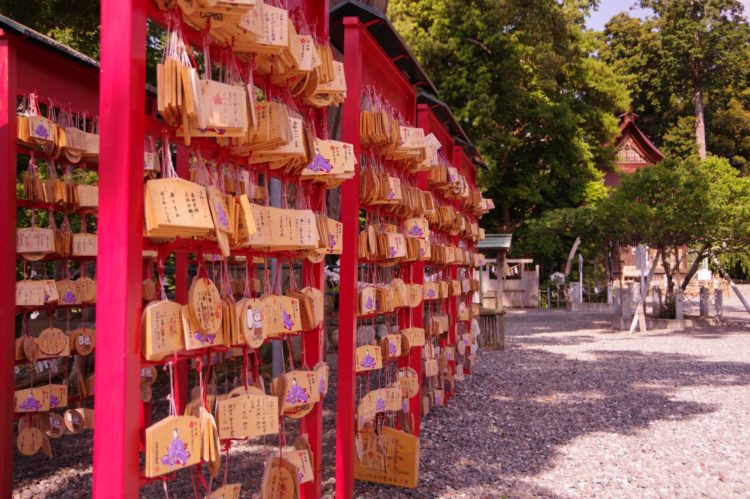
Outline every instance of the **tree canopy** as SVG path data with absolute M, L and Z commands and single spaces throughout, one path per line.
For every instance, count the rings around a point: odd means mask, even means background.
M 554 2 L 541 0 L 390 0 L 388 15 L 440 89 L 440 97 L 450 105 L 490 166 L 482 178 L 483 186 L 500 209 L 489 223 L 491 231 L 512 229 L 525 219 L 555 208 L 576 206 L 605 196 L 598 164 L 610 161 L 612 151 L 607 146 L 617 131 L 617 113 L 628 108 L 630 103 L 624 81 L 606 64 L 594 55 L 597 48 L 595 36 L 583 29 L 584 17 L 593 2 Z

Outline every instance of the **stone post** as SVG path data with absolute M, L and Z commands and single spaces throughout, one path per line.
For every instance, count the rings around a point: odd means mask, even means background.
M 723 294 L 721 288 L 714 289 L 714 297 L 715 317 L 719 320 L 721 320 L 723 316 Z
M 682 289 L 678 287 L 675 291 L 675 318 L 679 320 L 684 320 L 684 293 Z
M 699 292 L 699 313 L 700 317 L 709 317 L 709 289 L 705 287 L 701 286 Z
M 632 319 L 633 315 L 632 300 L 632 287 L 629 285 L 627 289 L 621 289 L 621 312 L 622 318 L 628 320 Z

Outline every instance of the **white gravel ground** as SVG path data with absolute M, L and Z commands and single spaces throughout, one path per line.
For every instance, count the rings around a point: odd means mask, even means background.
M 425 421 L 420 489 L 410 492 L 358 483 L 358 491 L 365 497 L 631 497 L 750 497 L 750 324 L 739 322 L 720 327 L 671 332 L 655 331 L 640 336 L 610 331 L 607 316 L 557 311 L 513 311 L 507 315 L 506 352 L 482 352 L 475 374 L 461 385 L 450 406 L 433 412 Z

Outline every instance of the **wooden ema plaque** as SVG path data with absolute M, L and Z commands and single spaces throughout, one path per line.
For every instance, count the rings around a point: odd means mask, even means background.
M 57 302 L 59 298 L 55 281 L 53 280 L 25 280 L 16 282 L 16 295 L 15 302 L 17 306 L 27 306 L 31 307 L 42 306 L 51 303 Z
M 204 497 L 204 499 L 239 499 L 241 491 L 241 484 L 237 483 L 238 484 L 226 484 L 210 493 L 210 495 Z
M 407 342 L 409 348 L 416 347 L 420 347 L 425 345 L 425 332 L 423 328 L 410 327 L 401 330 L 401 334 Z
M 39 351 L 38 359 L 53 358 L 70 355 L 70 341 L 63 331 L 57 328 L 45 328 L 36 339 L 37 344 Z
M 197 464 L 201 458 L 201 447 L 200 422 L 199 418 L 192 416 L 170 416 L 158 422 L 146 429 L 145 438 L 145 476 L 151 478 L 159 476 Z
M 49 386 L 38 387 L 14 391 L 14 412 L 21 413 L 49 411 L 50 407 L 50 390 Z
M 263 325 L 263 309 L 260 300 L 245 298 L 236 303 L 239 327 L 240 333 L 244 342 L 252 348 L 259 348 L 263 343 L 267 337 Z
M 207 334 L 217 334 L 221 329 L 222 312 L 221 303 L 221 296 L 214 282 L 207 278 L 198 277 L 194 279 L 189 290 L 188 300 L 190 313 L 198 328 Z
M 77 256 L 97 256 L 97 242 L 98 238 L 95 234 L 81 233 L 73 234 L 72 243 L 72 255 Z
M 16 252 L 22 255 L 39 255 L 55 253 L 55 242 L 54 231 L 50 229 L 46 229 L 35 227 L 29 228 L 19 228 L 16 232 Z
M 223 331 L 220 326 L 218 332 L 203 331 L 194 318 L 189 305 L 181 305 L 181 311 L 182 329 L 186 350 L 193 350 L 215 346 L 224 344 Z M 218 305 L 221 311 L 221 300 L 219 300 Z
M 88 328 L 80 328 L 70 332 L 70 349 L 83 356 L 89 355 L 93 350 L 95 346 L 95 330 Z
M 314 371 L 298 370 L 285 373 L 274 379 L 271 386 L 272 392 L 278 396 L 281 409 L 284 415 L 293 419 L 298 419 L 309 413 L 312 409 L 315 403 L 320 400 L 320 394 L 318 374 Z
M 62 279 L 64 280 L 59 280 L 55 283 L 59 297 L 58 302 L 63 305 L 73 305 L 80 304 L 81 300 L 79 294 L 77 281 L 73 281 L 69 279 Z
M 299 479 L 298 470 L 296 466 L 290 462 L 280 457 L 273 457 L 268 460 L 264 473 L 261 490 L 261 499 L 299 499 Z
M 416 372 L 413 368 L 407 367 L 405 368 L 400 368 L 397 373 L 397 379 L 401 387 L 402 393 L 402 398 L 408 399 L 417 395 L 419 391 L 420 382 Z
M 143 311 L 142 328 L 142 353 L 145 360 L 152 361 L 158 361 L 169 355 L 184 349 L 185 345 L 182 328 L 181 305 L 171 301 L 164 300 L 149 303 Z
M 269 337 L 279 337 L 287 334 L 302 331 L 302 326 L 300 304 L 298 299 L 287 296 L 273 295 L 267 295 L 260 299 L 263 307 L 264 327 Z
M 297 476 L 300 484 L 306 483 L 314 479 L 314 472 L 310 452 L 306 449 L 299 450 L 297 449 L 287 449 L 282 452 L 283 459 L 294 465 L 297 469 Z
M 419 438 L 407 433 L 387 427 L 383 427 L 379 436 L 372 431 L 368 431 L 360 433 L 363 449 L 362 458 L 355 454 L 355 479 L 407 488 L 417 488 L 419 476 L 420 447 Z
M 260 394 L 249 393 L 229 397 L 217 403 L 219 440 L 232 439 L 242 439 L 259 436 L 277 434 L 279 430 L 279 410 L 277 397 Z
M 402 356 L 402 346 L 401 335 L 397 334 L 391 334 L 384 337 L 381 339 L 382 356 L 384 360 L 392 360 Z
M 382 368 L 382 351 L 380 347 L 375 345 L 366 345 L 356 348 L 356 372 L 359 373 Z

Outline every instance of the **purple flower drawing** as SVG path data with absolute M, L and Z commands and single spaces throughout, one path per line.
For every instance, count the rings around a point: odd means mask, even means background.
M 396 255 L 396 250 L 393 246 L 389 247 L 389 252 L 390 258 L 394 258 Z
M 44 127 L 42 123 L 39 123 L 35 129 L 34 131 L 36 135 L 46 140 L 49 136 L 49 131 Z
M 389 341 L 388 342 L 389 355 L 392 356 L 396 355 L 397 350 L 396 347 L 396 346 L 393 342 Z
M 179 437 L 177 430 L 176 428 L 173 432 L 173 437 L 167 449 L 166 453 L 161 460 L 162 464 L 169 466 L 184 465 L 186 464 L 190 456 L 186 445 Z
M 284 328 L 289 331 L 291 331 L 294 325 L 293 321 L 290 315 L 284 310 L 282 310 L 283 324 Z
M 424 234 L 422 230 L 419 226 L 415 224 L 409 231 L 409 235 L 416 237 L 422 237 Z
M 193 335 L 194 339 L 202 344 L 213 344 L 215 340 L 216 334 L 208 334 L 201 332 L 194 332 Z
M 332 251 L 335 247 L 336 243 L 336 239 L 333 235 L 329 234 L 329 247 Z
M 217 207 L 217 216 L 221 225 L 225 227 L 229 227 L 229 222 L 226 214 L 224 208 L 220 205 L 222 204 L 218 204 Z
M 390 199 L 394 199 L 396 195 L 394 190 L 389 190 L 389 192 L 387 196 L 387 199 L 392 200 Z
M 29 394 L 26 399 L 25 399 L 19 404 L 19 408 L 28 411 L 37 411 L 41 410 L 41 405 L 39 401 L 31 394 Z
M 410 412 L 409 411 L 409 405 L 408 400 L 402 400 L 402 411 L 406 413 Z
M 435 298 L 435 293 L 434 289 L 430 288 L 427 292 L 427 297 L 431 299 L 434 298 Z
M 322 396 L 325 394 L 326 388 L 326 383 L 324 377 L 321 376 L 319 380 L 318 385 L 319 394 Z
M 424 248 L 420 248 L 419 253 L 420 251 L 420 256 L 423 257 L 424 257 L 426 253 Z
M 372 297 L 368 297 L 365 303 L 365 310 L 367 311 L 371 311 L 374 309 L 374 305 Z
M 309 396 L 304 388 L 299 386 L 295 380 L 292 380 L 293 383 L 287 394 L 284 401 L 288 404 L 304 404 L 308 402 Z
M 364 356 L 360 364 L 362 368 L 369 369 L 373 369 L 376 367 L 376 363 L 374 357 L 371 356 L 369 351 L 367 351 Z
M 331 172 L 333 167 L 328 160 L 318 153 L 314 157 L 311 163 L 307 165 L 306 169 L 314 172 L 318 172 L 327 173 Z
M 376 411 L 379 412 L 385 411 L 385 406 L 386 404 L 384 399 L 379 396 L 376 400 L 376 405 L 375 403 Z
M 65 304 L 74 304 L 76 301 L 76 296 L 69 288 L 63 296 L 61 301 Z
M 50 397 L 50 408 L 56 408 L 59 406 L 59 402 L 58 398 L 54 395 L 51 394 Z

